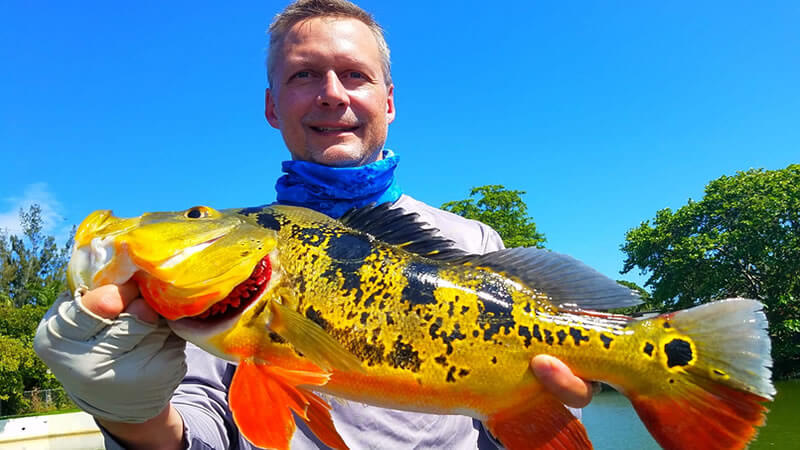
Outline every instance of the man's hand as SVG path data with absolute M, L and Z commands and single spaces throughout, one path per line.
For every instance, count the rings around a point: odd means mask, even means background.
M 591 401 L 593 392 L 592 385 L 580 378 L 576 377 L 566 365 L 558 359 L 548 355 L 537 355 L 532 360 L 530 365 L 537 378 L 545 387 L 551 393 L 565 405 L 575 408 L 582 408 L 588 405 Z
M 34 349 L 50 368 L 79 407 L 97 418 L 99 423 L 130 448 L 179 448 L 183 434 L 182 418 L 168 402 L 186 372 L 184 351 L 185 341 L 174 335 L 163 320 L 139 296 L 138 288 L 133 282 L 118 286 L 114 285 L 103 286 L 76 296 L 65 295 L 59 298 L 39 325 L 34 341 Z

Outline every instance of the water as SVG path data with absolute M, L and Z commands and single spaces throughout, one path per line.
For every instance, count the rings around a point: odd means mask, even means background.
M 612 391 L 597 394 L 590 405 L 583 412 L 583 422 L 596 449 L 633 450 L 660 449 L 660 448 L 650 435 L 625 397 Z M 800 379 L 794 380 L 776 382 L 776 388 L 778 392 L 775 402 L 767 406 L 771 409 L 767 416 L 767 425 L 759 430 L 758 438 L 748 447 L 753 450 L 774 449 L 800 449 Z

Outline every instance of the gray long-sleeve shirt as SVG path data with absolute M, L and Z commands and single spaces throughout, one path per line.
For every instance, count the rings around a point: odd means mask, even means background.
M 339 401 L 334 398 L 327 398 L 332 406 L 331 414 L 336 427 L 345 442 L 353 449 L 493 449 L 498 447 L 478 421 L 466 416 L 424 414 L 380 408 L 350 401 Z M 236 365 L 215 357 L 189 343 L 186 350 L 188 372 L 172 398 L 172 403 L 183 418 L 186 442 L 189 449 L 248 449 L 255 448 L 240 435 L 233 421 L 227 401 L 227 393 Z M 440 230 L 442 235 L 454 241 L 457 247 L 471 253 L 482 254 L 503 248 L 502 240 L 494 230 L 485 225 L 430 206 L 404 194 L 393 206 L 420 214 L 422 221 Z M 305 425 L 302 420 L 295 420 L 298 426 L 291 443 L 291 449 L 311 449 L 326 448 Z M 107 448 L 121 448 L 106 432 Z

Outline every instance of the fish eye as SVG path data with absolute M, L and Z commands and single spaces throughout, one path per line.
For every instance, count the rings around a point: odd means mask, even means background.
M 200 206 L 191 208 L 186 211 L 184 215 L 188 218 L 193 219 L 205 218 L 209 216 L 209 212 L 207 208 Z

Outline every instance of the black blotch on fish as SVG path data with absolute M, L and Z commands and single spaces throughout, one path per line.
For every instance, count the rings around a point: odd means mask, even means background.
M 467 306 L 462 306 L 461 311 L 461 313 L 462 315 L 466 313 L 469 309 L 469 307 Z M 455 301 L 458 301 L 458 296 L 456 296 Z
M 244 215 L 249 215 L 257 213 L 263 211 L 265 208 L 265 206 L 260 206 L 256 207 L 251 207 L 243 208 L 238 211 L 237 210 L 237 214 Z
M 676 366 L 684 366 L 689 364 L 694 358 L 690 343 L 682 339 L 677 338 L 664 345 L 664 350 L 667 356 L 667 364 L 669 368 Z
M 272 342 L 281 344 L 286 342 L 286 340 L 282 337 L 276 333 L 271 331 L 269 334 L 269 337 Z
M 364 306 L 365 308 L 369 308 L 375 301 L 376 300 L 375 295 L 375 293 L 371 293 L 364 302 Z
M 569 331 L 570 336 L 572 337 L 574 341 L 576 346 L 580 346 L 581 341 L 586 341 L 586 342 L 590 341 L 588 336 L 584 336 L 581 330 L 580 329 L 571 327 Z
M 456 381 L 454 376 L 456 369 L 456 367 L 455 366 L 451 366 L 446 377 L 446 381 L 449 382 L 454 382 Z
M 434 361 L 439 364 L 446 367 L 447 365 L 447 360 L 446 356 L 442 355 L 435 357 Z
M 663 328 L 667 329 L 671 328 L 671 326 L 669 322 L 664 322 L 663 324 Z
M 513 301 L 510 290 L 500 280 L 492 279 L 487 279 L 477 289 L 479 309 L 478 324 L 484 328 L 484 340 L 490 340 L 503 328 L 505 328 L 505 334 L 509 334 L 516 324 L 512 314 Z M 484 326 L 488 323 L 488 328 Z
M 335 260 L 342 261 L 362 261 L 371 254 L 373 248 L 368 238 L 362 235 L 349 234 L 331 235 L 326 251 L 329 257 Z
M 559 330 L 556 334 L 556 335 L 558 339 L 558 344 L 561 345 L 562 345 L 567 336 L 567 333 L 562 330 Z
M 460 331 L 460 325 L 455 323 L 453 331 L 448 335 L 444 332 L 439 332 L 443 322 L 441 317 L 438 317 L 429 329 L 429 333 L 432 339 L 441 339 L 447 346 L 446 354 L 452 354 L 453 350 L 452 342 L 455 340 L 460 340 L 468 337 Z
M 525 347 L 529 347 L 531 343 L 531 339 L 532 337 L 530 333 L 530 331 L 527 326 L 521 326 L 518 328 L 518 332 L 519 336 L 524 337 L 525 339 L 524 343 Z
M 367 324 L 367 320 L 369 316 L 370 315 L 366 312 L 364 312 L 361 314 L 360 321 L 362 325 L 366 325 Z
M 281 227 L 281 223 L 277 219 L 274 214 L 268 212 L 258 213 L 257 219 L 257 223 L 263 227 L 269 229 L 280 231 Z
M 325 239 L 330 233 L 329 231 L 325 231 L 322 229 L 305 227 L 301 227 L 296 225 L 292 225 L 291 232 L 291 237 L 303 243 L 304 245 L 308 245 L 316 247 L 320 246 L 325 240 Z
M 373 366 L 382 363 L 384 359 L 385 346 L 381 343 L 375 344 L 370 344 L 366 338 L 358 335 L 350 328 L 345 330 L 337 330 L 331 333 L 334 338 L 343 343 L 346 349 L 359 359 L 365 362 L 369 366 Z
M 654 348 L 653 344 L 652 344 L 649 342 L 647 342 L 643 349 L 644 353 L 645 353 L 649 356 L 652 356 Z
M 464 377 L 468 375 L 470 373 L 469 370 L 465 369 L 460 369 L 458 375 L 463 378 Z
M 420 262 L 411 262 L 403 268 L 403 275 L 407 279 L 407 283 L 402 292 L 402 298 L 409 302 L 409 306 L 424 304 L 431 304 L 436 302 L 434 292 L 437 286 L 435 282 L 439 277 L 439 269 L 436 265 Z
M 603 335 L 605 334 L 600 334 L 599 338 L 603 343 L 604 348 L 609 349 L 610 349 L 610 345 L 613 341 L 613 338 L 609 336 Z
M 418 352 L 414 350 L 412 344 L 406 344 L 401 341 L 402 336 L 398 336 L 393 349 L 387 356 L 388 361 L 392 367 L 411 370 L 413 372 L 418 372 L 420 368 L 421 362 Z
M 355 290 L 355 299 L 356 303 L 360 302 L 361 297 L 363 293 L 361 289 L 361 278 L 359 270 L 362 265 L 361 262 L 341 261 L 331 261 L 330 266 L 320 275 L 325 278 L 330 282 L 335 283 L 341 279 L 342 283 L 341 290 L 346 291 Z
M 479 333 L 479 331 L 477 330 L 473 330 L 473 337 L 478 337 Z
M 493 356 L 491 361 L 492 361 L 493 364 L 496 364 L 497 363 L 497 359 L 496 356 Z
M 323 318 L 318 311 L 316 311 L 313 307 L 309 307 L 305 312 L 305 316 L 310 320 L 316 323 L 324 329 L 329 331 L 330 326 L 328 321 Z
M 387 325 L 393 325 L 395 322 L 392 316 L 389 312 L 386 312 L 386 321 Z
M 554 343 L 554 339 L 551 331 L 546 329 L 544 329 L 545 342 L 549 345 L 551 345 Z
M 533 337 L 537 339 L 540 343 L 543 342 L 543 338 L 541 332 L 540 333 L 540 328 L 538 324 L 534 324 L 533 329 Z

